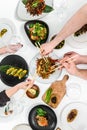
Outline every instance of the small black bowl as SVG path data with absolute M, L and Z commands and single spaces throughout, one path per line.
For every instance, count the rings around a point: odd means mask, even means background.
M 30 110 L 28 117 L 28 121 L 30 125 L 33 130 L 54 130 L 56 126 L 57 122 L 57 118 L 55 112 L 49 107 L 45 105 L 38 105 L 34 107 Z M 40 108 L 46 111 L 48 113 L 46 114 L 48 121 L 48 126 L 40 126 L 38 125 L 36 120 L 37 110 L 39 108 Z
M 0 75 L 2 82 L 9 86 L 13 86 L 23 81 L 28 77 L 29 69 L 28 65 L 25 60 L 25 59 L 18 55 L 9 55 L 7 56 L 1 61 L 0 65 L 12 65 L 13 67 L 17 67 L 27 70 L 27 72 L 26 76 L 21 79 L 18 79 L 18 77 L 14 77 L 10 75 L 8 75 L 3 72 L 0 73 Z
M 65 40 L 61 41 L 55 48 L 56 49 L 60 49 L 64 46 L 65 42 Z M 55 36 L 54 34 L 50 40 L 51 42 L 57 35 L 56 33 Z
M 29 20 L 31 21 L 27 21 L 24 25 L 24 28 L 27 35 L 29 39 L 33 44 L 35 47 L 36 45 L 34 44 L 38 42 L 38 40 L 33 40 L 31 39 L 30 30 L 29 32 L 30 27 L 28 27 L 32 24 L 34 24 L 38 23 L 45 27 L 47 31 L 46 36 L 44 39 L 39 41 L 40 44 L 42 44 L 46 42 L 48 38 L 49 34 L 49 28 L 47 24 L 48 23 L 43 22 L 45 21 L 37 20 Z

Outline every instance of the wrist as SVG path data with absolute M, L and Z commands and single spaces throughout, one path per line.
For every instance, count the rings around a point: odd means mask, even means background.
M 3 54 L 7 53 L 7 46 L 5 46 L 0 49 L 0 53 Z
M 51 44 L 53 47 L 54 49 L 62 40 L 62 36 L 61 38 L 58 34 L 51 42 Z
M 76 76 L 80 77 L 81 71 L 80 73 L 80 69 L 77 68 L 75 75 Z

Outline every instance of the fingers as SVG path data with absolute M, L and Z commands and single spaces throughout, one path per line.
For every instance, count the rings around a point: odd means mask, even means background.
M 10 53 L 14 53 L 20 49 L 22 46 L 23 48 L 23 44 L 19 43 L 11 45 L 9 45 L 7 47 L 7 52 Z
M 73 54 L 75 52 L 72 51 L 70 52 L 68 52 L 64 54 L 64 58 L 66 56 L 69 56 Z

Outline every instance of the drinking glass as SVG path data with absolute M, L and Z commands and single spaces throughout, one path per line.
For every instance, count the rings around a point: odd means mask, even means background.
M 7 44 L 8 52 L 13 53 L 14 53 L 20 49 L 23 45 L 22 45 L 20 36 L 16 35 L 12 35 L 12 36 Z
M 57 16 L 59 20 L 59 21 L 63 21 L 62 20 L 66 15 L 66 10 L 68 6 L 68 0 L 54 0 L 54 1 L 53 5 L 56 12 Z
M 5 107 L 5 110 L 7 110 L 7 114 L 9 115 L 12 114 L 16 115 L 22 112 L 24 107 L 23 108 L 23 103 L 22 105 L 20 101 L 17 101 L 13 98 L 12 97 Z
M 68 83 L 70 84 L 66 84 L 66 95 L 71 99 L 78 99 L 80 96 L 81 92 L 81 88 L 79 84 L 75 83 Z

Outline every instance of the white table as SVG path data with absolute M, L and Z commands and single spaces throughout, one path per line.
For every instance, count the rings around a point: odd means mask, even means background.
M 17 5 L 18 4 L 18 0 L 13 0 L 15 1 L 9 0 L 5 0 L 7 1 L 0 0 L 0 18 L 8 18 L 12 20 L 15 23 L 17 31 L 17 34 L 21 36 L 24 46 L 23 48 L 19 50 L 16 54 L 17 54 L 25 58 L 29 65 L 29 63 L 32 58 L 38 51 L 29 41 L 25 33 L 24 29 L 23 25 L 24 26 L 25 21 L 22 21 L 17 19 L 15 14 Z M 54 11 L 45 17 L 40 20 L 46 21 L 49 26 L 50 30 L 49 40 L 51 36 L 59 31 L 63 26 L 68 19 L 72 16 L 74 12 L 84 4 L 87 0 L 74 0 L 76 1 L 71 0 L 67 0 L 69 5 L 69 6 L 66 11 L 67 11 L 66 16 L 61 22 L 59 22 L 57 17 L 56 16 L 55 11 Z M 34 100 L 30 99 L 30 100 L 28 99 L 27 103 L 29 103 L 29 105 L 25 105 L 25 107 L 22 113 L 16 116 L 12 119 L 7 121 L 3 121 L 3 119 L 0 119 L 0 129 L 7 130 L 7 129 L 12 130 L 13 127 L 18 124 L 24 123 L 28 123 L 26 114 L 29 110 L 29 108 L 35 104 L 42 103 L 44 102 L 41 99 L 41 98 L 43 94 L 49 86 L 51 84 L 45 84 L 45 85 L 40 83 L 36 81 L 34 82 L 40 86 L 40 94 L 38 98 Z M 70 75 L 69 78 L 68 82 L 72 82 L 79 83 L 81 87 L 81 96 L 79 99 L 75 100 L 69 99 L 65 94 L 65 96 L 62 101 L 56 109 L 53 110 L 57 113 L 57 116 L 58 122 L 57 124 L 57 128 L 58 126 L 62 128 L 62 130 L 66 130 L 67 128 L 63 126 L 62 125 L 60 121 L 60 113 L 64 106 L 69 103 L 71 102 L 78 101 L 82 101 L 87 103 L 87 81 Z M 57 51 L 56 49 L 55 52 L 59 57 L 63 56 L 64 53 L 72 50 L 77 52 L 81 54 L 87 54 L 87 48 L 82 49 L 78 49 L 68 46 L 70 45 L 66 42 L 65 46 L 61 49 Z M 4 84 L 0 81 L 0 90 L 2 90 L 8 88 L 10 88 Z M 20 91 L 14 96 L 17 100 L 18 97 L 20 97 L 20 93 L 22 93 L 22 91 Z M 63 75 L 67 73 L 66 71 L 63 71 L 60 77 L 59 76 L 59 80 L 62 79 Z M 4 56 L 0 56 L 0 60 L 4 57 L 7 55 L 2 55 Z M 52 24 L 55 23 L 54 25 Z M 85 66 L 86 67 L 87 69 L 87 66 Z M 82 67 L 84 67 L 83 65 Z

